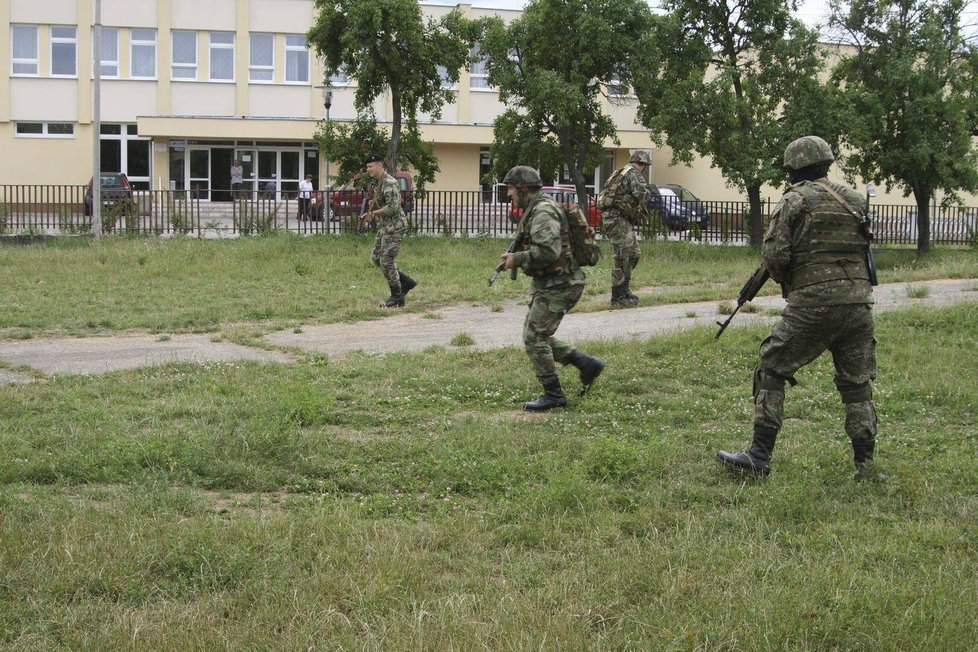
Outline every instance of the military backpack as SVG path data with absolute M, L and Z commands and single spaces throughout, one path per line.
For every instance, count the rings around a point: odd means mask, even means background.
M 561 205 L 562 214 L 567 225 L 570 237 L 571 252 L 576 263 L 580 266 L 594 266 L 600 261 L 601 251 L 596 236 L 596 232 L 589 224 L 583 212 L 577 205 Z

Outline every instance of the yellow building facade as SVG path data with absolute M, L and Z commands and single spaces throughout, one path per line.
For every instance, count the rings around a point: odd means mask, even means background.
M 0 0 L 0 119 L 0 184 L 85 184 L 93 170 L 94 64 L 100 65 L 100 133 L 98 137 L 103 172 L 125 172 L 137 189 L 188 189 L 206 201 L 230 199 L 231 167 L 236 159 L 243 169 L 244 188 L 254 191 L 269 184 L 284 192 L 295 191 L 305 174 L 312 174 L 319 189 L 329 186 L 328 168 L 312 138 L 318 126 L 327 116 L 320 87 L 325 82 L 322 65 L 307 46 L 304 36 L 315 18 L 314 0 L 101 0 L 102 41 L 99 56 L 94 58 L 94 0 Z M 504 108 L 478 62 L 462 73 L 453 98 L 438 121 L 422 120 L 424 138 L 433 143 L 442 167 L 432 190 L 479 190 L 481 177 L 488 169 L 493 120 Z M 617 125 L 620 144 L 606 143 L 607 160 L 587 177 L 590 187 L 599 188 L 615 168 L 625 163 L 632 148 L 653 150 L 652 181 L 684 185 L 706 200 L 743 201 L 743 194 L 727 186 L 718 170 L 702 159 L 689 166 L 671 166 L 669 148 L 654 148 L 647 131 L 635 122 L 637 99 L 620 95 L 605 103 Z M 328 119 L 345 122 L 354 119 L 354 80 L 337 77 L 327 80 L 333 94 Z M 458 8 L 472 19 L 491 14 L 513 19 L 519 12 L 491 10 L 461 3 Z M 375 108 L 379 122 L 390 121 L 390 103 L 382 96 Z M 454 7 L 421 4 L 423 13 L 436 18 Z M 781 190 L 768 188 L 763 195 L 777 199 Z M 882 193 L 878 200 L 906 202 Z

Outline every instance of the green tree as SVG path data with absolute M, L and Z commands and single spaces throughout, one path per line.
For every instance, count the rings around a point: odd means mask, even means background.
M 978 84 L 975 77 L 978 55 L 962 34 L 961 16 L 965 0 L 853 0 L 846 11 L 835 1 L 830 24 L 840 30 L 843 41 L 852 45 L 852 54 L 843 58 L 832 73 L 841 84 L 851 112 L 845 139 L 852 150 L 846 168 L 876 182 L 902 186 L 906 197 L 912 193 L 917 206 L 917 251 L 924 254 L 930 245 L 930 205 L 938 188 L 957 200 L 956 192 L 978 190 L 978 155 L 972 138 L 978 134 Z
M 635 82 L 640 104 L 638 115 L 641 123 L 650 129 L 656 142 L 664 140 L 673 150 L 674 162 L 691 163 L 694 154 L 711 159 L 728 183 L 747 193 L 750 207 L 749 233 L 751 245 L 759 245 L 763 235 L 761 189 L 764 184 L 780 184 L 786 176 L 780 162 L 787 143 L 802 135 L 817 134 L 833 144 L 837 142 L 838 110 L 837 93 L 817 81 L 824 58 L 816 43 L 816 34 L 790 15 L 797 2 L 776 0 L 667 0 L 664 5 L 671 12 L 655 31 L 647 33 Z
M 479 22 L 481 54 L 485 56 L 489 83 L 498 88 L 500 101 L 509 107 L 494 122 L 494 169 L 499 177 L 515 164 L 531 164 L 546 172 L 565 164 L 581 198 L 586 196 L 584 171 L 600 165 L 604 158 L 605 140 L 618 143 L 614 120 L 603 111 L 601 97 L 610 85 L 629 86 L 632 78 L 630 65 L 641 36 L 651 23 L 651 12 L 644 0 L 532 0 L 521 16 L 507 25 L 497 16 Z
M 397 170 L 403 156 L 418 172 L 417 184 L 420 190 L 439 168 L 430 146 L 422 142 L 418 124 L 418 114 L 428 114 L 435 119 L 440 117 L 443 104 L 452 100 L 453 91 L 442 86 L 458 83 L 460 69 L 467 64 L 471 24 L 456 10 L 437 20 L 423 18 L 416 0 L 316 0 L 317 17 L 306 37 L 323 61 L 327 77 L 342 71 L 357 81 L 355 101 L 359 119 L 353 125 L 323 124 L 318 139 L 326 156 L 340 163 L 341 171 L 348 171 L 353 162 L 362 167 L 363 149 L 358 149 L 366 138 L 371 146 L 384 145 L 387 169 Z M 377 128 L 374 103 L 385 94 L 391 102 L 392 116 L 389 137 Z

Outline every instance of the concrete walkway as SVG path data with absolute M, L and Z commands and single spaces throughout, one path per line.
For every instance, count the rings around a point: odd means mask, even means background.
M 383 319 L 346 324 L 303 326 L 302 332 L 280 331 L 265 336 L 269 344 L 336 356 L 359 350 L 367 352 L 418 351 L 431 346 L 454 348 L 450 340 L 465 332 L 476 342 L 468 348 L 483 349 L 522 345 L 521 333 L 527 307 L 512 301 L 497 313 L 484 306 L 453 305 L 428 313 L 396 313 Z M 211 335 L 188 334 L 165 337 L 154 335 L 126 335 L 86 338 L 58 338 L 0 341 L 0 360 L 11 367 L 29 367 L 45 375 L 66 374 L 93 374 L 177 362 L 200 362 L 250 360 L 288 363 L 294 360 L 289 355 L 213 340 Z M 649 338 L 661 333 L 674 332 L 702 325 L 712 326 L 725 316 L 718 314 L 718 305 L 729 302 L 708 301 L 570 314 L 561 325 L 558 335 L 567 341 Z M 884 311 L 912 305 L 941 306 L 963 302 L 978 302 L 978 279 L 886 284 L 875 289 L 876 310 Z M 740 328 L 753 323 L 774 321 L 775 317 L 741 311 L 729 328 Z M 33 377 L 0 368 L 0 384 L 32 381 Z M 781 297 L 762 297 L 753 303 L 763 310 L 783 308 Z M 926 297 L 916 299 L 908 297 L 908 286 L 930 289 Z M 656 290 L 645 290 L 647 296 Z

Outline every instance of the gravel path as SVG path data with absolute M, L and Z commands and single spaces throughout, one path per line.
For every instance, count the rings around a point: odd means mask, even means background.
M 527 310 L 526 306 L 511 302 L 495 313 L 485 306 L 455 305 L 426 314 L 401 313 L 379 320 L 303 327 L 301 334 L 283 330 L 265 337 L 272 344 L 332 355 L 361 350 L 366 352 L 417 351 L 432 346 L 454 348 L 450 341 L 458 335 L 466 332 L 475 343 L 464 348 L 487 349 L 508 346 L 522 346 L 522 326 Z M 702 325 L 712 326 L 719 319 L 718 306 L 726 302 L 708 301 L 570 314 L 562 322 L 558 334 L 564 341 L 605 340 L 637 338 L 644 339 L 663 333 L 679 331 Z M 875 288 L 876 310 L 883 311 L 914 305 L 942 306 L 965 301 L 978 302 L 978 279 L 917 282 L 909 285 L 929 288 L 928 297 L 916 299 L 908 297 L 908 283 L 885 284 Z M 764 321 L 773 322 L 775 317 L 740 311 L 729 328 L 736 328 Z M 783 308 L 784 302 L 779 296 L 757 298 L 753 303 L 762 310 Z
M 299 332 L 281 331 L 269 334 L 265 340 L 274 345 L 336 356 L 359 350 L 367 352 L 418 351 L 433 346 L 455 348 L 450 341 L 463 332 L 475 341 L 469 348 L 482 349 L 522 345 L 521 334 L 527 307 L 511 301 L 496 313 L 486 306 L 453 305 L 427 313 L 396 313 L 382 319 L 355 323 L 306 326 Z M 177 362 L 199 362 L 249 360 L 288 363 L 294 359 L 286 354 L 216 341 L 209 335 L 192 334 L 163 337 L 155 335 L 126 335 L 86 338 L 49 338 L 0 342 L 0 360 L 13 369 L 0 369 L 0 384 L 33 381 L 31 374 L 16 373 L 16 367 L 28 367 L 45 375 L 66 374 L 93 374 Z M 559 336 L 568 341 L 645 338 L 702 325 L 712 326 L 723 317 L 717 313 L 720 302 L 710 301 L 569 314 L 560 327 Z M 879 312 L 912 305 L 942 306 L 962 302 L 978 302 L 978 279 L 885 284 L 875 289 L 876 307 Z M 754 301 L 762 313 L 739 313 L 730 328 L 739 328 L 758 322 L 771 322 L 776 318 L 762 314 L 766 309 L 780 309 L 785 303 L 778 297 L 764 297 Z M 929 290 L 926 297 L 915 299 L 908 296 L 908 285 Z M 647 296 L 656 293 L 656 289 L 640 291 Z

